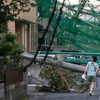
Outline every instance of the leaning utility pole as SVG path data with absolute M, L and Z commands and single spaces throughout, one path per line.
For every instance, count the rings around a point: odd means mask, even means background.
M 66 62 L 55 60 L 47 58 L 45 62 L 45 64 L 47 64 L 57 66 L 61 68 L 63 68 L 76 71 L 79 72 L 84 73 L 85 69 L 85 66 L 74 64 Z M 24 59 L 32 60 L 34 56 L 35 55 L 23 53 L 22 56 Z M 37 56 L 36 60 L 37 62 L 41 62 L 42 61 L 44 57 L 38 56 Z M 99 71 L 97 76 L 100 76 L 100 71 Z

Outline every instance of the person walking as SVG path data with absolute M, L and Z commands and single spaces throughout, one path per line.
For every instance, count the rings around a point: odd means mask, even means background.
M 85 76 L 87 73 L 87 78 L 86 78 L 89 83 L 90 83 L 90 93 L 89 91 L 90 96 L 94 95 L 93 88 L 94 90 L 94 84 L 96 81 L 96 76 L 99 71 L 99 67 L 97 63 L 96 64 L 97 59 L 98 58 L 94 56 L 93 58 L 92 56 L 92 61 L 88 62 L 84 72 Z

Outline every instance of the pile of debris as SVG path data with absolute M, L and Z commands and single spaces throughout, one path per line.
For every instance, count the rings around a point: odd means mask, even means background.
M 46 91 L 51 92 L 49 91 L 58 92 L 78 92 L 82 93 L 88 89 L 89 88 L 89 84 L 84 81 L 81 77 L 82 74 L 78 72 L 76 72 L 72 70 L 65 69 L 61 67 L 57 66 L 49 65 L 45 65 L 42 69 L 39 75 L 42 79 L 48 80 L 49 84 L 48 83 L 48 87 L 44 86 L 35 88 L 40 91 Z

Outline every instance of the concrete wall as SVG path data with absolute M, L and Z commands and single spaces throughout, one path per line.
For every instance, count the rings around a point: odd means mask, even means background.
M 27 95 L 27 74 L 26 76 L 27 72 L 24 72 L 24 74 L 21 68 L 16 68 L 18 69 L 14 68 L 13 69 L 9 69 L 6 71 L 5 78 L 5 93 L 4 100 L 18 100 L 20 98 L 28 96 Z
M 28 84 L 27 79 L 27 72 L 24 72 L 23 75 L 23 81 L 17 82 L 14 83 L 6 86 L 5 83 L 0 83 L 0 100 L 20 100 L 20 98 L 27 97 L 28 94 L 27 89 L 27 82 Z M 13 75 L 12 76 L 13 78 Z
M 0 56 L 0 78 L 2 74 L 2 70 L 4 69 L 4 61 L 3 57 Z
M 40 84 L 44 85 L 48 85 L 48 81 L 44 80 L 42 80 L 39 76 L 40 72 L 42 68 L 43 67 L 45 66 L 40 66 L 40 64 L 38 63 L 34 64 L 32 64 L 27 70 L 27 71 L 28 84 L 36 84 L 40 85 Z M 65 59 L 65 55 L 67 54 L 61 54 L 63 55 L 59 54 L 56 54 L 57 57 L 59 61 L 64 61 Z M 26 65 L 30 63 L 30 60 L 27 60 L 23 59 L 24 66 L 25 65 Z
M 22 11 L 20 18 L 21 20 L 25 20 L 29 21 L 33 23 L 36 23 L 36 19 L 37 11 L 37 7 L 32 7 L 30 11 L 29 12 L 25 12 L 23 13 Z
M 31 8 L 29 12 L 21 12 L 18 17 L 20 17 L 20 20 L 26 20 L 32 23 L 36 23 L 37 10 L 37 5 L 36 7 L 32 7 L 28 6 Z M 30 0 L 30 2 L 36 4 L 33 0 Z M 28 7 L 27 6 L 27 8 L 28 8 Z
M 12 21 L 8 21 L 7 25 L 10 32 L 13 32 L 11 33 L 15 34 L 15 22 Z
M 17 42 L 22 43 L 22 23 L 20 22 L 18 23 L 16 23 L 15 31 L 17 35 L 16 41 L 19 41 Z
M 32 64 L 27 70 L 27 71 L 28 84 L 36 84 L 41 85 L 39 84 L 45 85 L 46 84 L 44 79 L 43 81 L 39 76 L 39 74 L 41 70 L 41 68 L 39 64 Z M 30 61 L 28 60 L 23 60 L 24 65 L 26 65 L 30 63 Z
M 23 81 L 24 82 L 14 83 L 16 84 L 11 84 L 11 85 L 6 87 L 5 90 L 6 90 L 5 93 L 5 100 L 18 100 L 20 98 L 28 96 L 27 95 L 27 83 Z

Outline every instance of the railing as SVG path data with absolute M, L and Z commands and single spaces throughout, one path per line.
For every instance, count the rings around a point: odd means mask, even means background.
M 49 54 L 65 54 L 65 59 L 64 57 L 66 63 L 67 62 L 80 64 L 85 64 L 89 61 L 91 61 L 92 57 L 92 56 L 96 56 L 98 60 L 97 61 L 97 62 L 100 66 L 100 53 L 96 53 L 86 52 L 65 52 L 53 51 L 49 51 Z M 45 51 L 40 51 L 39 54 L 44 54 L 47 52 Z M 30 51 L 31 54 L 35 54 L 37 52 L 35 51 Z
M 96 53 L 86 52 L 65 52 L 53 51 L 49 51 L 49 54 L 76 54 L 80 55 L 78 54 L 83 55 L 89 55 L 100 56 L 100 53 Z M 44 54 L 48 51 L 41 51 L 38 53 L 43 54 Z M 30 51 L 31 54 L 35 54 L 37 52 L 35 51 Z

